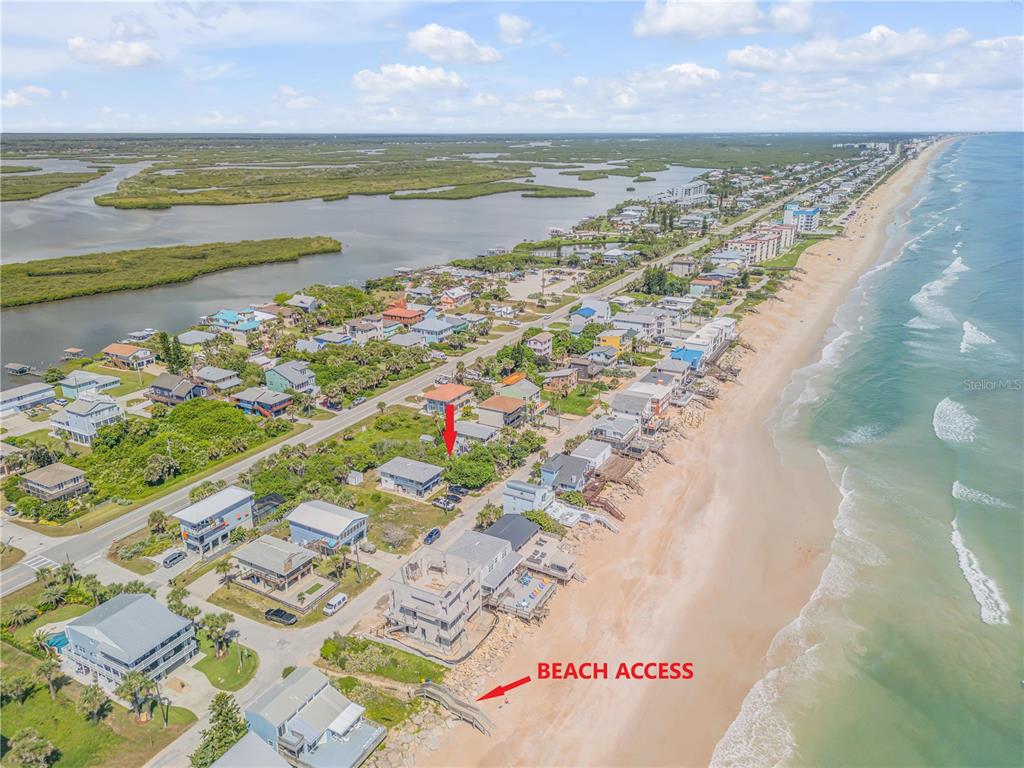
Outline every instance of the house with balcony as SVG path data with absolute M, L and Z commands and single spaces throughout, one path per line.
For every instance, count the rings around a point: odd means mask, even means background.
M 23 385 L 3 390 L 0 394 L 0 414 L 10 415 L 42 405 L 46 405 L 53 402 L 57 397 L 53 386 L 40 382 Z
M 471 301 L 471 294 L 469 290 L 462 286 L 456 286 L 442 292 L 440 299 L 440 305 L 442 309 L 449 311 L 465 305 Z
M 424 310 L 409 308 L 403 298 L 383 311 L 382 316 L 386 325 L 389 322 L 398 323 L 407 328 L 411 327 L 424 320 L 425 314 Z
M 512 382 L 499 387 L 496 391 L 498 395 L 522 400 L 528 403 L 539 403 L 541 388 L 534 384 L 523 376 Z
M 673 389 L 672 385 L 647 382 L 635 382 L 625 392 L 649 397 L 652 409 L 653 416 L 657 418 L 663 418 L 667 416 L 668 410 Z
M 253 492 L 236 486 L 230 486 L 197 502 L 171 515 L 179 522 L 182 538 L 186 549 L 190 552 L 206 557 L 226 545 L 229 541 L 230 532 L 238 526 L 252 527 Z
M 447 405 L 452 405 L 456 411 L 472 402 L 473 391 L 470 387 L 453 383 L 449 383 L 437 387 L 423 394 L 425 412 L 430 414 L 444 416 Z
M 58 382 L 61 388 L 62 394 L 65 399 L 72 400 L 87 392 L 103 393 L 120 385 L 121 381 L 118 377 L 79 369 L 70 372 L 66 377 Z
M 238 580 L 271 593 L 286 593 L 295 592 L 296 588 L 312 575 L 317 555 L 306 548 L 270 535 L 263 535 L 239 548 L 233 555 L 238 567 Z
M 291 390 L 302 394 L 315 395 L 319 390 L 316 381 L 315 374 L 306 362 L 297 360 L 291 360 L 276 366 L 268 370 L 265 375 L 267 387 L 272 391 L 281 393 Z
M 643 340 L 649 340 L 658 335 L 657 330 L 658 323 L 656 317 L 638 312 L 629 312 L 616 314 L 612 321 L 614 328 L 621 330 L 635 332 L 637 338 Z
M 197 381 L 212 390 L 223 391 L 242 385 L 243 381 L 234 370 L 220 368 L 213 366 L 204 366 L 197 371 L 195 377 Z
M 113 597 L 83 615 L 69 621 L 65 627 L 67 643 L 60 652 L 63 659 L 73 665 L 78 673 L 100 679 L 108 688 L 115 686 L 129 672 L 138 672 L 153 680 L 160 680 L 175 668 L 198 653 L 192 621 L 173 613 L 148 594 L 130 594 L 124 593 Z
M 386 617 L 388 630 L 420 643 L 449 652 L 457 650 L 464 643 L 466 626 L 480 611 L 482 602 L 479 568 L 462 558 L 425 545 L 415 552 L 389 580 L 391 589 Z
M 509 541 L 505 539 L 471 530 L 465 532 L 448 547 L 447 554 L 464 560 L 478 571 L 482 596 L 484 604 L 490 604 L 509 588 L 516 572 L 523 560 L 522 556 L 514 552 Z
M 591 429 L 591 436 L 596 440 L 608 443 L 615 450 L 624 451 L 632 441 L 640 435 L 640 420 L 636 416 L 606 416 L 595 422 Z
M 293 296 L 284 303 L 288 306 L 304 312 L 314 312 L 318 310 L 320 305 L 319 300 L 314 297 L 299 293 Z
M 441 484 L 442 468 L 431 464 L 402 457 L 394 457 L 379 468 L 381 490 L 402 494 L 416 498 L 426 498 Z
M 567 394 L 573 390 L 576 386 L 579 378 L 577 369 L 569 367 L 541 373 L 544 391 L 563 394 Z
M 553 336 L 550 332 L 544 331 L 524 341 L 524 344 L 534 352 L 538 357 L 545 358 L 551 358 L 553 349 Z
M 243 713 L 251 735 L 255 735 L 290 764 L 302 768 L 358 768 L 385 738 L 388 731 L 382 726 L 365 718 L 365 709 L 351 701 L 332 685 L 329 678 L 313 667 L 301 667 L 266 689 Z M 247 768 L 266 768 L 263 764 L 243 764 Z
M 354 343 L 359 345 L 363 345 L 372 340 L 384 340 L 384 331 L 382 321 L 379 315 L 374 318 L 364 318 L 350 322 L 347 327 L 348 334 Z
M 554 492 L 550 487 L 517 480 L 509 480 L 503 491 L 503 513 L 508 514 L 520 514 L 533 510 L 546 510 L 554 500 Z
M 518 398 L 499 395 L 494 395 L 476 406 L 479 422 L 488 426 L 500 428 L 507 426 L 512 427 L 517 427 L 526 421 L 528 410 L 526 401 Z
M 247 414 L 264 416 L 268 418 L 282 416 L 293 401 L 291 395 L 283 392 L 276 392 L 264 387 L 250 387 L 234 394 L 231 398 L 234 403 Z
M 250 730 L 238 741 L 210 766 L 210 768 L 291 768 L 291 764 L 252 731 Z
M 106 364 L 116 367 L 129 370 L 140 370 L 150 364 L 154 363 L 156 359 L 154 353 L 148 349 L 124 343 L 113 343 L 108 345 L 101 350 Z
M 168 373 L 158 375 L 152 382 L 146 394 L 151 401 L 161 403 L 172 407 L 198 397 L 205 397 L 209 391 L 206 385 L 195 382 L 187 378 Z
M 592 439 L 587 439 L 572 451 L 571 456 L 577 458 L 585 460 L 589 465 L 588 474 L 596 472 L 612 458 L 612 447 L 609 443 Z
M 429 344 L 434 343 L 442 343 L 450 337 L 454 332 L 453 326 L 444 320 L 436 318 L 426 319 L 410 327 L 412 331 L 422 336 L 425 343 Z
M 617 417 L 633 417 L 639 419 L 641 425 L 646 424 L 655 415 L 650 395 L 626 391 L 615 395 L 611 403 L 612 414 Z
M 319 500 L 302 502 L 285 518 L 290 527 L 290 542 L 330 555 L 344 546 L 353 545 L 367 536 L 368 524 L 368 516 L 349 508 L 343 507 Z
M 550 457 L 541 467 L 541 485 L 549 487 L 557 492 L 582 491 L 592 471 L 592 462 L 586 458 L 560 453 Z
M 88 492 L 90 488 L 84 470 L 79 469 L 60 462 L 56 462 L 27 473 L 21 477 L 20 486 L 22 491 L 45 502 L 71 498 Z
M 65 407 L 50 417 L 51 434 L 68 440 L 79 445 L 90 446 L 100 428 L 125 419 L 125 413 L 112 397 L 90 391 L 84 393 Z

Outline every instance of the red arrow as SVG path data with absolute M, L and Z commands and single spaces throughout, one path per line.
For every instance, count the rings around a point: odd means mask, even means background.
M 454 405 L 450 403 L 445 406 L 446 427 L 443 435 L 448 454 L 451 455 L 456 441 L 457 435 L 454 424 Z
M 527 676 L 505 685 L 500 685 L 478 698 L 477 701 L 480 701 L 501 696 L 513 689 L 531 682 L 531 677 Z

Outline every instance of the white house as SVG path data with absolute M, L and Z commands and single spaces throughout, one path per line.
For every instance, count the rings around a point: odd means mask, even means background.
M 50 417 L 50 424 L 52 433 L 77 444 L 90 446 L 100 427 L 125 419 L 125 413 L 112 397 L 91 391 L 81 392 L 78 398 Z

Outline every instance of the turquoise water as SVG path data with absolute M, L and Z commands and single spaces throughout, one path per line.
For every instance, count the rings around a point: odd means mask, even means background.
M 907 202 L 895 212 L 886 249 L 840 310 L 820 361 L 797 373 L 777 412 L 776 441 L 784 457 L 794 441 L 811 441 L 843 493 L 830 560 L 817 590 L 798 618 L 778 635 L 769 654 L 769 673 L 747 696 L 741 714 L 717 747 L 716 765 L 910 766 L 1018 766 L 1024 764 L 1024 535 L 1022 347 L 1024 143 L 1020 135 L 992 135 L 964 138 L 939 156 Z

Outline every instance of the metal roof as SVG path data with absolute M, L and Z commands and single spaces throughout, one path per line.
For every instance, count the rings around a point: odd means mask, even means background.
M 467 437 L 484 441 L 488 440 L 500 431 L 498 428 L 474 422 L 460 420 L 455 422 L 456 433 Z
M 174 614 L 148 594 L 120 594 L 106 601 L 84 615 L 70 621 L 67 626 L 100 643 L 103 652 L 127 664 L 132 663 L 190 624 L 189 620 Z
M 329 684 L 327 677 L 317 669 L 310 667 L 299 667 L 286 678 L 267 689 L 246 709 L 246 716 L 255 715 L 261 717 L 275 727 L 280 727 L 300 709 L 321 689 Z
M 606 453 L 610 452 L 610 447 L 608 443 L 603 442 L 591 439 L 588 439 L 583 442 L 572 452 L 572 456 L 578 457 L 590 460 L 596 460 Z
M 427 482 L 442 473 L 442 468 L 435 465 L 403 457 L 394 457 L 379 468 L 381 474 L 387 474 L 420 483 Z
M 365 514 L 320 500 L 313 500 L 301 503 L 286 517 L 287 521 L 337 537 L 341 536 L 352 523 L 367 518 Z
M 236 559 L 282 576 L 293 572 L 315 557 L 313 553 L 303 547 L 269 535 L 264 535 L 240 548 L 235 554 Z
M 183 509 L 171 515 L 181 521 L 195 525 L 219 514 L 223 514 L 227 509 L 253 497 L 252 491 L 232 485 Z
M 291 768 L 289 764 L 271 747 L 253 732 L 249 731 L 214 763 L 210 768 Z
M 518 514 L 504 514 L 484 532 L 488 535 L 504 539 L 509 542 L 514 550 L 520 550 L 540 529 L 540 525 Z
M 471 530 L 468 530 L 447 548 L 448 555 L 454 555 L 475 564 L 482 566 L 501 556 L 508 544 L 507 540 Z

